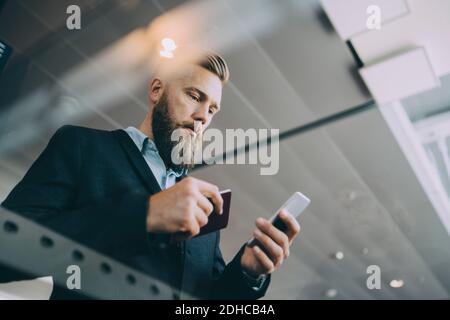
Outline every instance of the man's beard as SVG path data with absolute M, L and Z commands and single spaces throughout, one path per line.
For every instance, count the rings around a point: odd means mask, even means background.
M 198 139 L 193 139 L 184 135 L 180 136 L 180 141 L 172 141 L 171 137 L 174 130 L 181 128 L 189 128 L 194 130 L 194 122 L 185 122 L 178 124 L 173 120 L 169 112 L 167 96 L 165 93 L 154 107 L 152 115 L 152 131 L 155 143 L 159 153 L 165 164 L 167 169 L 171 168 L 176 172 L 180 172 L 183 170 L 194 168 L 194 162 L 184 162 L 180 164 L 175 164 L 172 160 L 172 151 L 176 145 L 181 144 L 187 147 L 182 150 L 195 150 L 198 146 Z

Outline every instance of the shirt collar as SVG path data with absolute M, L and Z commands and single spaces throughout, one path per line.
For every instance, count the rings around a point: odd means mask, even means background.
M 145 141 L 149 140 L 148 136 L 147 136 L 142 132 L 136 128 L 134 127 L 129 127 L 125 129 L 124 129 L 128 134 L 140 151 L 143 152 L 145 144 L 148 143 Z
M 151 139 L 137 128 L 131 126 L 125 129 L 125 130 L 129 135 L 141 152 L 143 154 L 145 153 L 146 149 L 147 148 L 151 150 L 151 151 L 159 154 L 156 145 L 152 139 Z M 176 171 L 171 168 L 170 167 L 168 171 L 167 169 L 168 175 L 172 173 L 178 178 L 182 176 L 187 174 L 187 169 L 181 169 Z

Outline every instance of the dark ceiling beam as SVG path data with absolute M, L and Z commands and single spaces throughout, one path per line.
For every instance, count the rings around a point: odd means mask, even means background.
M 288 139 L 323 127 L 344 119 L 352 117 L 356 115 L 367 111 L 373 109 L 376 105 L 375 101 L 371 100 L 362 104 L 328 116 L 322 118 L 311 122 L 288 130 L 281 133 L 280 132 L 279 139 L 280 142 Z M 221 155 L 222 159 L 227 159 L 227 157 L 235 157 L 243 152 L 247 153 L 254 148 L 258 148 L 259 144 L 265 140 L 260 140 L 255 143 L 251 144 L 247 143 L 246 145 L 235 149 Z M 205 163 L 196 166 L 193 170 L 199 170 L 206 167 L 211 166 Z M 271 141 L 270 137 L 264 141 L 269 145 Z

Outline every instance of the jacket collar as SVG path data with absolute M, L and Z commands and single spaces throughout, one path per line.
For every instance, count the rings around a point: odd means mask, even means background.
M 118 139 L 122 147 L 126 153 L 128 158 L 132 164 L 134 168 L 146 186 L 149 192 L 153 194 L 162 191 L 156 179 L 151 171 L 137 146 L 126 132 L 122 130 L 116 130 L 112 131 L 113 135 Z

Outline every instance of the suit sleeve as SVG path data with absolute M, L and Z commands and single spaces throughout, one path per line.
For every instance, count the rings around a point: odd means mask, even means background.
M 212 299 L 245 300 L 255 300 L 264 296 L 270 283 L 271 275 L 269 274 L 265 279 L 260 288 L 256 289 L 251 287 L 244 275 L 240 264 L 240 260 L 245 248 L 245 244 L 241 247 L 239 251 L 228 265 L 226 265 L 220 250 L 220 232 L 218 232 L 217 237 L 213 270 L 213 274 L 215 278 L 213 285 L 211 297 Z
M 106 254 L 113 255 L 118 259 L 145 252 L 148 244 L 148 235 L 145 222 L 148 208 L 148 195 L 135 193 L 126 194 L 80 208 L 73 207 L 80 185 L 82 157 L 79 135 L 79 128 L 64 126 L 56 132 L 46 148 L 19 183 L 12 191 L 2 205 L 6 208 L 21 215 Z

